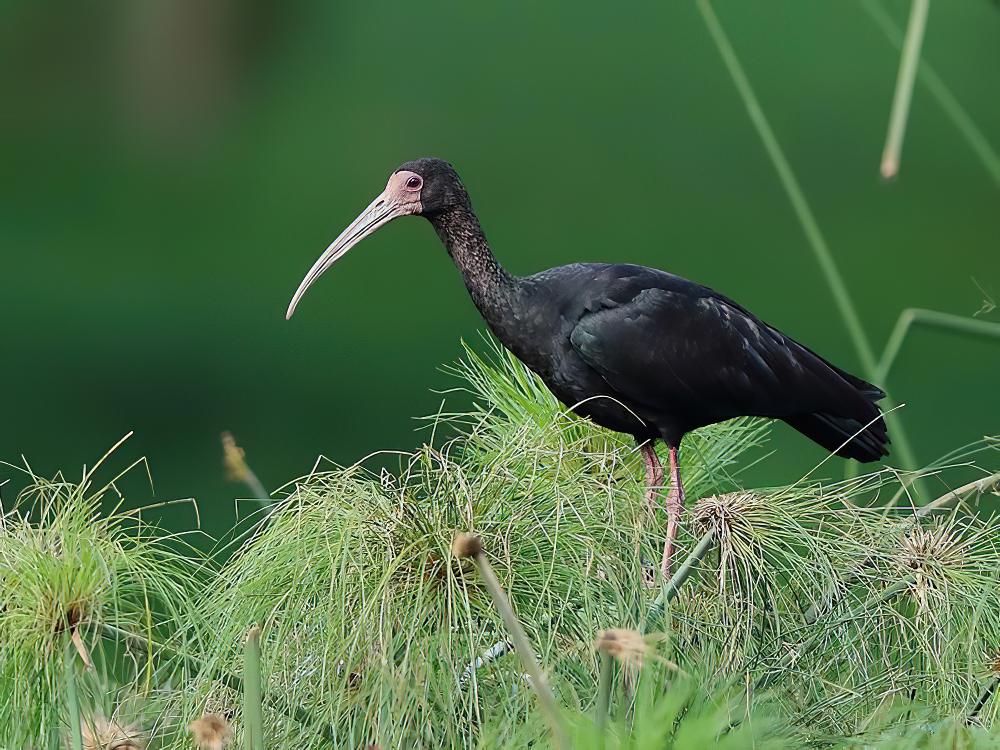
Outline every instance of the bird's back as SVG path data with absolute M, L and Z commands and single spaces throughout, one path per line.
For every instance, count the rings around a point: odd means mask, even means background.
M 551 269 L 522 280 L 525 327 L 533 330 L 526 340 L 539 341 L 538 329 L 549 331 L 549 351 L 521 357 L 538 371 L 565 403 L 604 396 L 620 401 L 667 441 L 676 444 L 686 431 L 744 414 L 782 419 L 828 449 L 863 461 L 883 456 L 888 438 L 875 401 L 885 396 L 880 389 L 837 367 L 763 321 L 727 297 L 707 287 L 660 270 L 629 264 L 575 264 Z M 620 418 L 602 422 L 601 415 L 587 414 L 606 426 L 623 431 Z

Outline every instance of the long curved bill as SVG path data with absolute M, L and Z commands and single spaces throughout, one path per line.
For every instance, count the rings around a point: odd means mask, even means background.
M 311 285 L 327 270 L 353 247 L 361 241 L 395 218 L 412 213 L 412 207 L 392 196 L 388 188 L 374 200 L 324 251 L 303 279 L 291 300 L 286 312 L 286 320 L 292 316 L 298 304 Z

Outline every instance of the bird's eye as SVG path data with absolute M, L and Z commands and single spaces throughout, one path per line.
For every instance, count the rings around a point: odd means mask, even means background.
M 422 178 L 416 175 L 413 175 L 407 179 L 406 183 L 406 187 L 412 189 L 417 189 L 421 187 L 422 183 Z

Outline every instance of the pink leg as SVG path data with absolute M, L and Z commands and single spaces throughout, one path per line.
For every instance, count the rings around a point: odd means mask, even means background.
M 656 453 L 653 439 L 640 446 L 640 450 L 643 456 L 646 473 L 646 496 L 647 508 L 651 514 L 655 512 L 657 497 L 661 489 L 664 476 L 663 468 Z
M 676 447 L 670 446 L 669 451 L 669 465 L 671 481 L 671 488 L 666 501 L 666 507 L 668 518 L 667 532 L 661 564 L 661 571 L 665 580 L 669 578 L 672 557 L 680 519 L 680 515 L 684 504 L 684 495 L 679 468 L 678 451 Z

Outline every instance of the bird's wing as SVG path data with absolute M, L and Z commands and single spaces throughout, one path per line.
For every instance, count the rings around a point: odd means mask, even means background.
M 571 344 L 585 362 L 595 369 L 615 391 L 652 409 L 665 409 L 680 416 L 686 413 L 701 423 L 742 415 L 781 417 L 804 412 L 839 410 L 847 414 L 868 414 L 872 406 L 844 377 L 843 373 L 804 347 L 763 322 L 733 302 L 707 288 L 673 276 L 659 274 L 650 280 L 640 275 L 604 286 L 605 292 L 586 306 L 570 335 Z

